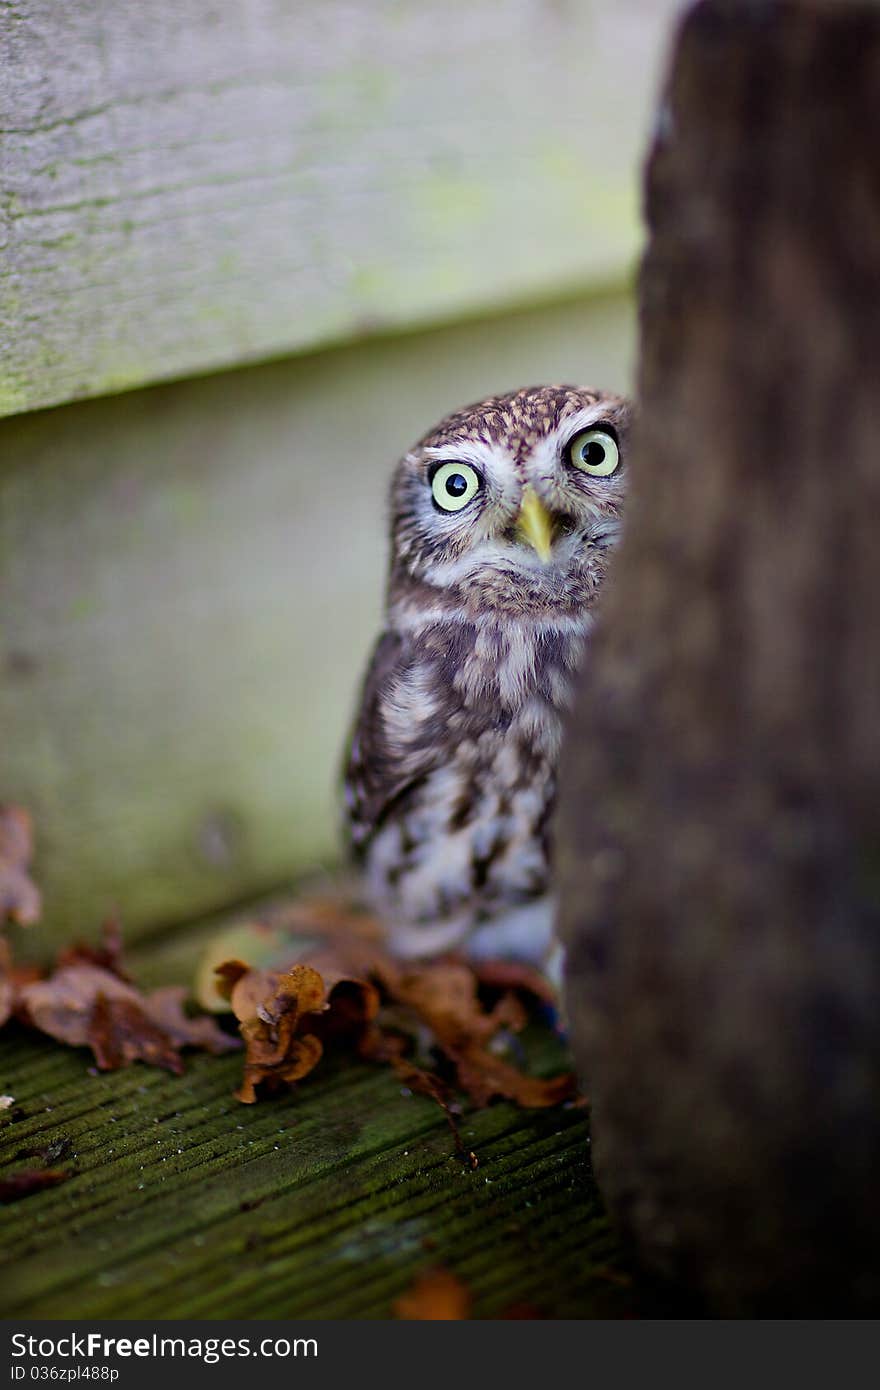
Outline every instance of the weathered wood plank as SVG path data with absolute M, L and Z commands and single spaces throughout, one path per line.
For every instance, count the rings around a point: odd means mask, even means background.
M 573 715 L 558 828 L 562 928 L 568 940 L 570 1018 L 595 1105 L 595 1141 L 604 1190 L 644 1260 L 698 1290 L 712 1316 L 865 1319 L 880 1313 L 880 781 L 880 631 L 876 610 L 880 576 L 880 354 L 880 7 L 823 0 L 700 0 L 682 30 L 646 185 L 651 238 L 642 273 L 639 442 L 633 456 L 626 530 Z
M 475 1315 L 496 1316 L 520 1302 L 546 1317 L 620 1316 L 632 1311 L 634 1294 L 589 1173 L 585 1112 L 569 1109 L 525 1113 L 503 1104 L 468 1116 L 464 1128 L 481 1161 L 474 1173 L 452 1155 L 448 1126 L 431 1102 L 403 1094 L 390 1074 L 355 1063 L 328 1064 L 294 1094 L 245 1108 L 231 1098 L 241 1059 L 196 1058 L 181 1079 L 140 1067 L 103 1077 L 86 1075 L 87 1057 L 23 1035 L 0 1042 L 0 1086 L 17 1098 L 17 1109 L 0 1118 L 0 1164 L 5 1174 L 35 1161 L 16 1155 L 68 1138 L 72 1150 L 59 1164 L 76 1172 L 67 1183 L 4 1209 L 0 1273 L 3 1316 L 97 1317 L 148 1316 L 383 1318 L 418 1270 L 441 1261 L 457 1273 L 475 1294 Z M 532 1047 L 533 1061 L 553 1070 L 561 1060 L 558 1046 L 543 1034 Z
M 447 329 L 0 421 L 0 798 L 22 801 L 34 812 L 38 836 L 37 874 L 45 890 L 47 914 L 39 939 L 51 943 L 87 932 L 117 903 L 129 936 L 244 898 L 335 857 L 337 767 L 361 669 L 378 620 L 385 559 L 385 495 L 392 462 L 425 428 L 456 404 L 530 380 L 575 379 L 619 388 L 628 380 L 633 327 L 628 299 L 587 300 L 459 329 Z
M 654 78 L 674 0 L 551 4 L 541 0 L 427 0 L 412 6 L 393 0 L 159 0 L 59 5 L 53 0 L 8 0 L 0 6 L 0 127 L 3 137 L 0 413 L 14 412 L 339 340 L 384 326 L 419 323 L 622 277 L 637 246 L 636 171 Z

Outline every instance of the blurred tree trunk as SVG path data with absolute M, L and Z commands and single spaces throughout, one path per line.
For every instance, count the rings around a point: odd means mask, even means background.
M 651 240 L 642 275 L 641 417 L 627 525 L 575 711 L 559 822 L 563 931 L 569 946 L 568 998 L 575 1044 L 594 1107 L 594 1147 L 605 1196 L 649 1263 L 700 1290 L 716 1312 L 829 1314 L 880 1308 L 880 294 L 880 10 L 874 5 L 703 0 L 684 22 L 649 164 L 647 204 Z

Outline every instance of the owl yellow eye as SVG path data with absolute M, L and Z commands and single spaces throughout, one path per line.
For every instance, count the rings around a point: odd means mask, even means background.
M 617 470 L 620 460 L 618 444 L 610 433 L 601 429 L 590 429 L 579 434 L 574 438 L 569 448 L 570 462 L 580 470 L 594 477 L 608 477 Z
M 434 474 L 431 483 L 433 500 L 441 510 L 449 512 L 459 511 L 469 503 L 480 487 L 480 476 L 469 464 L 458 462 L 449 462 L 441 465 Z

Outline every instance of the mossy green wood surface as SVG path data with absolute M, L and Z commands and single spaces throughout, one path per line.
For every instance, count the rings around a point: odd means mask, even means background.
M 676 0 L 586 0 L 566 5 L 537 0 L 314 0 L 152 0 L 150 5 L 13 0 L 0 6 L 0 130 L 4 144 L 0 195 L 0 415 L 291 352 L 389 327 L 448 319 L 620 277 L 634 261 L 638 238 L 638 168 L 657 73 Z
M 0 1034 L 0 1090 L 15 1096 L 15 1107 L 0 1114 L 0 1176 L 35 1165 L 48 1147 L 69 1140 L 68 1153 L 49 1162 L 74 1173 L 66 1183 L 1 1209 L 0 1314 L 9 1317 L 390 1317 L 392 1302 L 421 1270 L 441 1262 L 473 1291 L 475 1316 L 499 1316 L 519 1304 L 547 1317 L 620 1316 L 632 1311 L 633 1291 L 591 1179 L 586 1112 L 576 1107 L 524 1112 L 504 1104 L 465 1114 L 462 1133 L 480 1160 L 475 1171 L 455 1156 L 449 1129 L 433 1102 L 404 1093 L 390 1072 L 341 1058 L 325 1062 L 296 1091 L 246 1108 L 233 1099 L 242 1057 L 191 1056 L 180 1079 L 142 1066 L 104 1075 L 89 1074 L 90 1056 L 17 1029 Z M 135 962 L 138 977 L 151 983 L 187 977 L 201 934 L 172 938 Z M 552 1073 L 566 1064 L 563 1050 L 548 1031 L 535 1029 L 529 1047 L 531 1067 Z
M 192 1058 L 182 1079 L 138 1067 L 109 1076 L 88 1076 L 86 1055 L 23 1038 L 0 1044 L 2 1085 L 15 1093 L 23 1118 L 2 1120 L 2 1175 L 36 1162 L 20 1155 L 69 1137 L 71 1153 L 54 1164 L 74 1171 L 68 1182 L 4 1208 L 1 1281 L 3 1316 L 249 1316 L 384 1317 L 417 1271 L 441 1261 L 473 1289 L 476 1315 L 493 1316 L 522 1301 L 548 1316 L 579 1317 L 627 1311 L 631 1295 L 589 1173 L 586 1116 L 578 1110 L 520 1112 L 506 1103 L 467 1116 L 463 1133 L 481 1161 L 475 1172 L 454 1155 L 449 1129 L 433 1102 L 403 1094 L 391 1073 L 352 1063 L 329 1064 L 292 1094 L 244 1108 L 232 1096 L 241 1058 Z
M 386 491 L 393 461 L 444 412 L 482 394 L 540 380 L 572 380 L 612 387 L 627 385 L 632 337 L 630 298 L 619 294 L 356 347 L 0 421 L 0 798 L 28 805 L 37 827 L 37 871 L 47 909 L 39 940 L 48 944 L 91 932 L 114 905 L 121 910 L 128 939 L 280 884 L 337 855 L 337 775 L 361 671 L 378 626 L 386 559 Z

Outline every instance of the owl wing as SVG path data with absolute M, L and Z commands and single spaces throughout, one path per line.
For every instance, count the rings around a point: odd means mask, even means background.
M 386 820 L 389 814 L 439 763 L 435 740 L 394 739 L 385 716 L 389 706 L 407 677 L 421 662 L 410 641 L 396 633 L 385 632 L 377 643 L 365 678 L 359 711 L 350 746 L 344 781 L 344 795 L 351 839 L 355 851 L 363 851 L 372 836 Z

